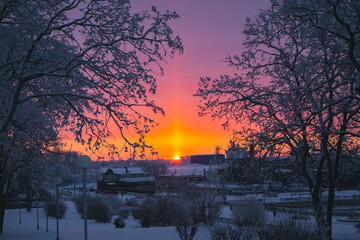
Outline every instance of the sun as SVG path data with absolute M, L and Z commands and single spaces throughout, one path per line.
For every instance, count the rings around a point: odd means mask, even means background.
M 181 159 L 180 156 L 176 156 L 173 158 L 175 161 L 179 161 Z

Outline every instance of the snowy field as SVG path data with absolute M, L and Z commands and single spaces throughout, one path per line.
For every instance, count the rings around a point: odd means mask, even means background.
M 142 228 L 138 222 L 131 217 L 126 220 L 126 227 L 122 229 L 118 229 L 114 227 L 113 223 L 98 223 L 93 220 L 88 220 L 88 240 L 94 240 L 102 239 L 111 240 L 174 240 L 179 239 L 174 227 L 158 227 Z M 39 217 L 40 231 L 36 230 L 36 208 L 29 213 L 22 209 L 22 224 L 19 224 L 19 209 L 6 210 L 4 229 L 4 233 L 1 235 L 1 239 L 12 240 L 41 240 L 56 239 L 56 220 L 53 218 L 49 218 L 49 232 L 45 232 L 46 226 L 46 216 L 43 210 L 39 208 Z M 59 219 L 60 240 L 83 239 L 83 221 L 76 211 L 73 202 L 67 202 L 68 209 L 64 219 Z M 360 240 L 360 234 L 353 223 L 338 222 L 336 217 L 334 217 L 333 234 L 334 240 Z M 200 225 L 199 230 L 196 236 L 196 240 L 206 240 L 210 239 L 209 232 L 207 226 Z M 226 206 L 222 215 L 227 217 L 231 215 L 230 209 Z
M 359 240 L 360 238 L 360 233 L 355 226 L 355 223 L 345 222 L 339 222 L 336 220 L 341 219 L 345 219 L 345 217 L 339 217 L 335 216 L 337 217 L 333 217 L 333 240 Z M 229 206 L 225 206 L 222 213 L 221 217 L 225 217 L 227 218 L 232 216 L 232 211 L 231 211 Z M 269 219 L 273 218 L 272 212 L 267 212 L 267 219 Z M 315 225 L 315 221 L 314 217 L 310 217 L 310 221 Z M 283 213 L 278 213 L 278 217 L 279 216 Z
M 88 240 L 98 240 L 102 239 L 111 240 L 166 240 L 179 239 L 175 230 L 175 227 L 158 227 L 142 228 L 140 224 L 130 216 L 126 221 L 126 225 L 124 229 L 116 228 L 111 221 L 111 223 L 98 223 L 93 220 L 88 220 Z M 40 230 L 37 232 L 36 213 L 36 209 L 34 209 L 29 213 L 23 209 L 22 214 L 22 224 L 19 224 L 19 210 L 16 209 L 12 210 L 6 210 L 5 216 L 4 231 L 0 238 L 5 240 L 43 240 L 56 239 L 56 219 L 52 218 L 49 218 L 49 232 L 46 232 L 46 216 L 43 210 L 39 208 L 39 216 Z M 59 231 L 60 240 L 65 240 L 84 239 L 84 227 L 83 222 L 76 210 L 72 202 L 67 202 L 68 209 L 64 219 L 59 219 Z M 198 240 L 205 240 L 210 239 L 208 230 L 206 226 L 202 225 L 199 229 L 197 236 L 196 234 Z

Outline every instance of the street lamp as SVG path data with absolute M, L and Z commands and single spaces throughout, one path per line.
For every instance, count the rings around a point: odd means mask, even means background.
M 50 198 L 51 192 L 51 190 L 47 188 L 45 190 L 46 194 L 45 195 L 45 200 L 47 201 L 47 205 L 49 205 Z M 48 232 L 48 215 L 49 209 L 47 209 L 46 214 L 46 232 Z
M 19 224 L 21 224 L 22 223 L 21 218 L 21 196 L 19 193 L 18 197 L 19 205 Z
M 58 207 L 59 193 L 58 188 L 62 181 L 63 180 L 59 177 L 56 177 L 54 180 L 54 182 L 56 186 L 56 212 L 57 228 L 57 233 L 56 240 L 60 240 L 59 235 L 59 214 Z
M 36 200 L 37 206 L 36 205 L 37 217 L 37 230 L 39 230 L 39 209 L 38 211 L 39 207 L 39 197 L 37 197 L 37 202 Z
M 86 187 L 86 169 L 90 167 L 91 162 L 91 158 L 90 157 L 86 155 L 81 155 L 83 156 L 80 156 L 77 163 L 79 167 L 83 170 L 83 209 L 84 227 L 84 239 L 87 240 L 87 206 Z

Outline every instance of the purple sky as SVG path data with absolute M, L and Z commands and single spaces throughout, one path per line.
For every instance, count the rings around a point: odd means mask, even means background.
M 155 97 L 157 103 L 165 109 L 166 117 L 157 117 L 160 126 L 152 131 L 147 140 L 159 151 L 159 155 L 165 158 L 171 158 L 176 155 L 183 155 L 213 153 L 215 145 L 220 145 L 224 148 L 232 135 L 232 131 L 224 131 L 219 121 L 212 121 L 208 118 L 201 118 L 197 116 L 198 99 L 192 96 L 196 91 L 201 76 L 217 77 L 221 74 L 234 72 L 223 60 L 230 54 L 240 53 L 244 37 L 242 33 L 245 17 L 254 16 L 262 9 L 266 9 L 270 5 L 269 0 L 188 0 L 131 0 L 133 9 L 137 11 L 150 10 L 152 6 L 156 6 L 160 11 L 167 10 L 174 10 L 180 15 L 180 19 L 171 23 L 174 32 L 182 38 L 185 50 L 183 55 L 177 56 L 173 59 L 169 59 L 168 64 L 164 65 L 164 76 L 158 77 L 158 91 Z

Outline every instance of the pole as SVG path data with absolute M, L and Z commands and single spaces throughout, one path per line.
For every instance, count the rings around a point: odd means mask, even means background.
M 76 171 L 74 171 L 73 179 L 74 183 L 73 196 L 73 200 L 75 200 L 75 196 L 76 186 Z
M 19 224 L 21 224 L 22 223 L 21 218 L 21 203 L 19 198 Z
M 85 240 L 87 240 L 87 205 L 86 188 L 86 168 L 83 168 L 83 195 L 84 207 L 83 211 L 84 219 L 84 228 Z
M 46 232 L 48 232 L 48 211 L 46 211 Z
M 39 230 L 39 213 L 38 209 L 39 205 L 39 200 L 37 200 L 37 205 L 36 209 L 37 213 L 37 230 Z
M 58 189 L 58 184 L 56 184 L 56 212 L 57 228 L 57 233 L 56 240 L 60 240 L 59 235 L 59 219 L 58 214 L 59 216 L 58 207 L 58 194 L 59 196 Z

